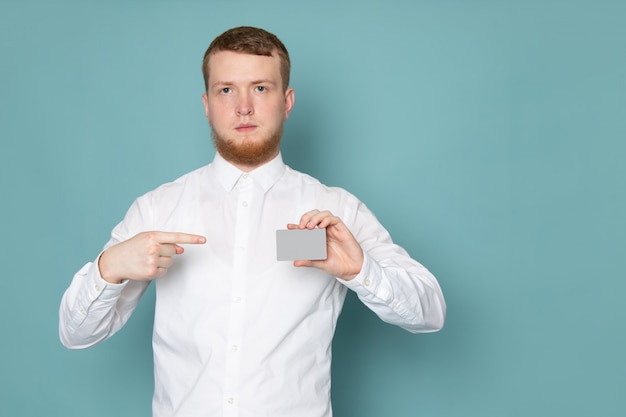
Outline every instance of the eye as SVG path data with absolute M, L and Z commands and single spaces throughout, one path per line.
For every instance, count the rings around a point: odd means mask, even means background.
M 255 89 L 257 92 L 264 92 L 268 89 L 264 86 L 259 86 L 255 87 Z
M 232 92 L 231 88 L 227 87 L 225 87 L 220 90 L 220 92 L 223 94 L 228 94 Z

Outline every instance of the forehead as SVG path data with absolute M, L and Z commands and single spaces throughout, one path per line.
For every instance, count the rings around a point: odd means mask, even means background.
M 220 51 L 211 55 L 208 62 L 209 76 L 209 84 L 222 83 L 229 83 L 262 80 L 266 80 L 280 83 L 281 79 L 280 68 L 280 60 L 276 54 L 269 56 L 265 56 L 227 51 Z

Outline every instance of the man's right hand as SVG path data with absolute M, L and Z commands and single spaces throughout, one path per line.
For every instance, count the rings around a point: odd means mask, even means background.
M 182 254 L 185 250 L 180 244 L 203 244 L 207 242 L 204 236 L 182 233 L 153 231 L 140 233 L 129 239 L 105 250 L 100 257 L 98 264 L 101 276 L 107 282 L 118 284 L 125 280 L 151 280 L 164 275 L 173 263 L 173 256 Z

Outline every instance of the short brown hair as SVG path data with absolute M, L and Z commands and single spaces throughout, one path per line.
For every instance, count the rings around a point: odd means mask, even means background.
M 290 61 L 288 51 L 282 42 L 273 34 L 259 28 L 246 26 L 243 26 L 230 29 L 215 38 L 208 48 L 204 55 L 202 65 L 202 69 L 205 85 L 205 90 L 208 90 L 209 70 L 209 60 L 211 55 L 220 51 L 228 51 L 265 56 L 273 56 L 275 52 L 280 60 L 280 69 L 283 87 L 283 91 L 287 89 L 289 84 L 290 70 Z

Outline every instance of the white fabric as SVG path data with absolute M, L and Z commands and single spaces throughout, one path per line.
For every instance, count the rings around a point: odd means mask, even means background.
M 130 238 L 139 232 L 153 230 L 202 234 L 209 240 L 205 245 L 187 245 L 165 276 L 156 280 L 156 301 L 153 340 L 155 376 L 153 416 L 202 417 L 206 416 L 277 417 L 331 417 L 330 392 L 331 342 L 347 289 L 355 290 L 362 301 L 383 320 L 414 332 L 438 331 L 445 319 L 445 303 L 436 279 L 421 265 L 395 244 L 370 211 L 350 193 L 338 188 L 326 187 L 313 178 L 287 167 L 280 156 L 246 175 L 217 155 L 212 163 L 160 187 L 136 200 L 121 223 L 116 226 L 105 248 Z M 125 324 L 149 283 L 132 281 L 117 285 L 109 284 L 100 277 L 96 261 L 85 265 L 74 277 L 62 300 L 60 312 L 60 336 L 64 345 L 71 348 L 87 348 L 111 336 Z M 301 215 L 312 209 L 329 210 L 344 221 L 364 250 L 365 260 L 360 274 L 350 282 L 329 276 L 319 269 L 293 266 L 291 262 L 276 262 L 275 232 L 290 223 L 298 223 Z

